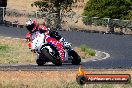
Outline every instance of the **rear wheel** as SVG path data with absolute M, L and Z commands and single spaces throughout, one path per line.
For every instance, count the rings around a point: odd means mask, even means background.
M 36 64 L 37 62 L 38 66 L 43 66 L 46 62 L 45 58 L 43 57 L 41 56 L 43 55 L 38 55 L 37 59 L 36 60 Z
M 69 58 L 70 57 L 72 61 L 70 62 L 74 65 L 79 65 L 81 61 L 81 59 L 79 55 L 77 54 L 78 53 L 73 50 L 72 50 L 67 54 L 69 54 Z
M 62 64 L 62 62 L 57 50 L 56 50 L 52 48 L 53 52 L 53 54 L 50 54 L 47 49 L 43 48 L 45 49 L 42 49 L 42 52 L 47 59 L 48 59 L 54 64 L 58 66 L 61 66 Z

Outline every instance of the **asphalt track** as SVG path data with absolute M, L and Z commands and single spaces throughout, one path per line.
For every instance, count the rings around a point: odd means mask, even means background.
M 103 60 L 91 61 L 83 62 L 82 65 L 84 68 L 91 69 L 115 69 L 119 68 L 121 69 L 132 68 L 132 36 L 130 35 L 121 35 L 109 34 L 93 33 L 79 32 L 73 31 L 60 31 L 60 32 L 65 39 L 70 42 L 75 46 L 78 46 L 82 44 L 85 44 L 90 47 L 97 50 L 109 53 L 111 57 Z M 74 65 L 69 64 L 65 64 L 61 66 L 54 66 L 51 64 L 52 65 L 47 65 L 40 67 L 35 64 L 36 65 L 15 65 L 11 66 L 7 65 L 0 65 L 1 70 L 2 69 L 7 68 L 7 69 L 11 69 L 11 68 L 15 70 L 16 68 L 21 69 L 25 68 L 30 69 L 30 68 L 37 69 L 71 69 L 75 69 L 79 67 Z M 26 32 L 27 32 L 25 28 L 18 28 L 10 27 L 0 26 L 0 36 L 3 36 L 17 38 L 25 38 L 25 36 Z

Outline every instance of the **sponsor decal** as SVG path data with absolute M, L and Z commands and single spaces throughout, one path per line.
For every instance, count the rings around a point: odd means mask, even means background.
M 49 42 L 57 47 L 59 53 L 62 60 L 63 63 L 64 61 L 64 50 L 62 44 L 58 41 L 53 38 L 49 37 L 45 40 L 48 42 Z

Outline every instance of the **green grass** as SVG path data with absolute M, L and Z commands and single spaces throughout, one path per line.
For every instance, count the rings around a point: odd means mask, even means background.
M 33 55 L 33 54 L 28 48 L 26 45 L 26 42 L 24 40 L 18 39 L 14 40 L 16 39 L 10 39 L 2 37 L 0 37 L 1 41 L 0 42 L 0 64 L 27 64 L 34 63 L 35 61 L 35 55 Z
M 96 53 L 95 50 L 92 49 L 85 45 L 81 45 L 80 47 L 83 52 L 85 52 L 91 56 L 95 56 Z
M 87 46 L 83 44 L 83 45 L 78 46 L 80 47 L 75 47 L 74 49 L 79 55 L 82 59 L 87 59 L 92 57 L 96 55 L 96 51 L 95 50 L 90 48 Z
M 12 55 L 10 54 L 13 49 L 13 48 L 6 44 L 0 44 L 0 61 L 1 65 L 3 63 L 16 63 L 14 59 L 13 61 L 13 58 L 9 59 L 9 57 Z
M 8 45 L 4 44 L 0 44 L 0 53 L 7 53 L 10 49 L 10 47 Z

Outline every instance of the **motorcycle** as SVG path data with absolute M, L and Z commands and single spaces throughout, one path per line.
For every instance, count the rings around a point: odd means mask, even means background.
M 51 37 L 48 35 L 42 33 L 42 34 L 38 32 L 34 32 L 36 33 L 33 33 L 31 37 L 29 38 L 31 39 L 27 39 L 28 46 L 31 50 L 32 51 L 36 53 L 37 53 L 37 57 L 36 62 L 38 65 L 38 66 L 42 66 L 46 63 L 48 62 L 52 62 L 54 64 L 58 66 L 63 65 L 61 64 L 66 62 L 67 62 L 67 61 L 72 63 L 74 65 L 79 65 L 81 61 L 81 59 L 79 55 L 78 56 L 77 52 L 74 51 L 71 46 L 71 43 L 65 42 L 64 41 L 62 45 L 62 42 L 59 41 L 52 37 Z

